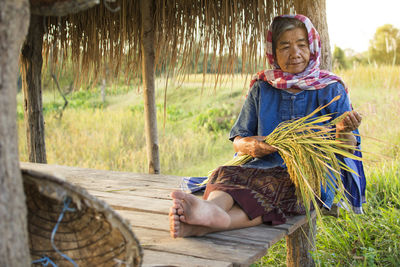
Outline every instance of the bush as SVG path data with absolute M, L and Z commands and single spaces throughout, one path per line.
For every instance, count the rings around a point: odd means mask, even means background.
M 195 118 L 194 123 L 194 127 L 202 127 L 211 132 L 228 131 L 230 130 L 235 120 L 236 116 L 232 112 L 232 108 L 225 105 L 223 105 L 222 108 L 211 108 L 200 114 Z

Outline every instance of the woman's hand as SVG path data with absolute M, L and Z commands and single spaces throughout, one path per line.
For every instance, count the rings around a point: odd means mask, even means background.
M 343 143 L 352 147 L 354 147 L 357 145 L 357 141 L 355 137 L 351 132 L 355 130 L 360 126 L 362 118 L 360 114 L 358 112 L 354 111 L 349 111 L 351 112 L 347 112 L 347 114 L 341 121 L 336 124 L 336 138 L 340 138 Z M 354 148 L 345 149 L 352 154 L 354 153 Z
M 256 136 L 246 137 L 236 136 L 233 143 L 235 151 L 237 152 L 239 156 L 245 154 L 249 155 L 255 158 L 259 158 L 277 151 L 277 149 L 268 144 L 264 142 L 265 137 L 261 136 Z
M 341 121 L 336 124 L 336 130 L 338 133 L 342 133 L 351 132 L 358 128 L 360 126 L 362 119 L 361 115 L 356 111 L 352 110 L 354 111 L 347 112 L 347 114 Z

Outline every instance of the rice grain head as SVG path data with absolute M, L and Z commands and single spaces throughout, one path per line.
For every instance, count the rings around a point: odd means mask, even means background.
M 328 114 L 316 117 L 312 117 L 326 107 L 340 98 L 338 95 L 326 105 L 317 108 L 307 116 L 298 119 L 283 122 L 276 127 L 273 132 L 266 137 L 264 141 L 276 149 L 284 161 L 291 179 L 295 186 L 298 201 L 304 205 L 308 216 L 310 216 L 310 209 L 314 207 L 318 218 L 322 218 L 317 199 L 320 200 L 321 188 L 321 184 L 325 186 L 329 185 L 336 190 L 336 194 L 339 198 L 346 199 L 345 195 L 346 193 L 340 177 L 340 170 L 342 169 L 353 172 L 352 170 L 342 162 L 338 160 L 338 156 L 358 160 L 362 159 L 345 150 L 353 147 L 343 143 L 342 140 L 336 138 L 334 125 L 342 119 L 347 114 L 343 114 L 332 121 L 332 114 Z M 222 166 L 235 166 L 242 165 L 252 160 L 253 157 L 246 155 L 238 156 L 227 162 Z M 213 171 L 211 171 L 207 179 L 203 184 L 207 183 Z M 333 177 L 329 178 L 327 173 L 331 173 Z

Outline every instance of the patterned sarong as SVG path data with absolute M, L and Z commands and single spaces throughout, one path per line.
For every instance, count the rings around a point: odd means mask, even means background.
M 206 199 L 210 193 L 215 190 L 223 191 L 231 195 L 235 202 L 247 215 L 251 220 L 257 217 L 262 216 L 263 223 L 275 225 L 285 223 L 287 216 L 301 215 L 305 214 L 305 210 L 303 206 L 298 203 L 295 193 L 295 187 L 291 180 L 287 171 L 281 167 L 266 169 L 251 168 L 239 166 L 222 166 L 214 171 L 207 185 L 203 198 Z

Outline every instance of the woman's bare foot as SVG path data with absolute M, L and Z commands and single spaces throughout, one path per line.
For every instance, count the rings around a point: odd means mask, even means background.
M 230 215 L 221 208 L 212 202 L 200 199 L 196 196 L 179 191 L 174 191 L 171 195 L 173 199 L 173 204 L 170 210 L 170 228 L 171 236 L 176 237 L 180 237 L 194 235 L 202 235 L 206 228 L 217 229 L 224 229 L 228 228 L 231 222 Z
M 202 236 L 213 231 L 212 229 L 207 227 L 195 225 L 192 225 L 184 223 L 179 220 L 179 215 L 176 215 L 176 210 L 175 210 L 171 207 L 169 216 L 170 222 L 170 231 L 171 237 L 175 238 L 179 237 L 198 236 Z

